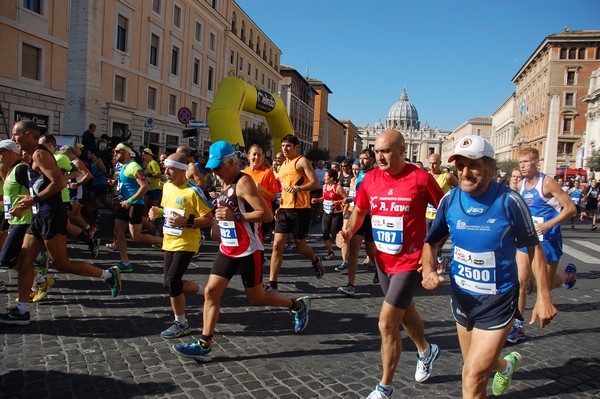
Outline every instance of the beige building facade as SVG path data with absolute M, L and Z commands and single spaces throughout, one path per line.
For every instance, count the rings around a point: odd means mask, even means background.
M 560 33 L 547 36 L 511 80 L 516 84 L 515 99 L 515 124 L 518 131 L 517 144 L 513 149 L 513 157 L 523 146 L 533 146 L 539 150 L 541 159 L 542 171 L 550 175 L 555 175 L 556 169 L 567 164 L 573 168 L 577 163 L 578 148 L 584 146 L 583 138 L 586 128 L 587 103 L 581 99 L 588 93 L 589 84 L 592 73 L 600 67 L 600 31 L 571 31 L 566 28 Z
M 345 129 L 345 142 L 343 152 L 347 158 L 354 159 L 358 158 L 359 153 L 362 148 L 361 137 L 360 139 L 358 128 L 352 121 L 348 120 L 339 120 L 344 125 Z
M 515 132 L 515 95 L 513 92 L 505 101 L 492 115 L 492 125 L 490 137 L 490 142 L 495 150 L 496 160 L 499 161 L 508 161 L 513 159 L 512 149 L 517 139 Z
M 283 101 L 296 135 L 300 141 L 300 152 L 304 154 L 313 147 L 314 108 L 315 97 L 318 93 L 305 78 L 294 68 L 287 66 L 281 66 L 280 70 L 282 77 L 279 86 L 280 89 L 279 94 Z
M 328 115 L 329 96 L 332 92 L 323 81 L 308 77 L 306 79 L 316 92 L 317 93 L 314 99 L 313 137 L 313 147 L 327 149 L 329 145 L 329 128 L 328 124 L 329 120 Z
M 340 156 L 345 156 L 345 126 L 342 122 L 335 118 L 332 114 L 328 113 L 327 117 L 328 137 L 327 146 L 324 148 L 330 150 L 331 158 L 334 159 Z
M 4 54 L 11 55 L 0 66 L 0 107 L 5 117 L 4 130 L 21 117 L 34 118 L 45 124 L 50 133 L 80 136 L 90 122 L 98 125 L 97 138 L 102 134 L 125 138 L 137 145 L 149 146 L 156 151 L 171 151 L 182 143 L 201 151 L 207 149 L 211 142 L 207 128 L 198 129 L 198 138 L 184 139 L 182 133 L 186 126 L 179 121 L 179 109 L 189 108 L 191 120 L 204 121 L 222 77 L 233 74 L 266 91 L 277 92 L 280 79 L 279 64 L 281 52 L 233 0 L 110 0 L 90 2 L 86 0 L 49 0 L 37 2 L 0 2 L 0 25 Z M 242 114 L 242 127 L 265 125 L 264 118 L 249 114 Z
M 584 143 L 584 147 L 579 151 L 583 154 L 578 153 L 576 158 L 578 167 L 589 169 L 586 160 L 594 151 L 600 150 L 600 68 L 595 70 L 590 77 L 590 83 L 587 95 L 580 99 L 587 104 L 586 121 L 586 130 Z

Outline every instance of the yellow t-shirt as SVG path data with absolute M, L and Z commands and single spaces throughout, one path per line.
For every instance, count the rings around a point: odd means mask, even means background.
M 163 194 L 161 205 L 163 208 L 165 219 L 165 224 L 163 230 L 164 235 L 162 249 L 170 252 L 181 251 L 196 252 L 199 246 L 201 230 L 197 228 L 177 227 L 170 227 L 166 225 L 166 217 L 174 213 L 176 213 L 187 218 L 192 214 L 196 217 L 204 216 L 211 212 L 213 208 L 212 203 L 206 199 L 201 189 L 193 183 L 189 181 L 180 186 L 176 186 L 168 181 L 163 188 Z
M 161 180 L 161 177 L 149 177 L 152 175 L 160 174 L 161 172 L 160 167 L 157 161 L 153 159 L 147 164 L 146 169 L 146 174 L 148 179 L 149 185 L 149 190 L 155 190 L 161 188 L 160 184 Z
M 446 173 L 443 172 L 435 178 L 438 184 L 445 194 L 446 193 L 447 193 L 450 189 L 451 188 L 446 178 Z M 426 218 L 431 220 L 435 219 L 437 211 L 437 209 L 430 204 L 428 204 L 426 212 Z
M 296 169 L 296 164 L 302 156 L 298 156 L 292 160 L 286 160 L 280 168 L 279 172 L 279 176 L 282 188 L 298 185 L 299 186 L 304 184 L 308 181 L 306 176 Z M 296 193 L 290 193 L 284 190 L 283 189 L 281 200 L 281 209 L 298 209 L 311 208 L 310 196 L 310 192 L 306 191 L 300 191 Z

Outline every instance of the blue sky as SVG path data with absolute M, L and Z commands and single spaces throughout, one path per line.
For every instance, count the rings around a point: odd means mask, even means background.
M 566 25 L 570 30 L 600 29 L 600 0 L 334 0 L 235 0 L 282 52 L 281 63 L 295 68 L 305 77 L 308 64 L 310 76 L 325 82 L 331 91 L 329 111 L 335 118 L 352 120 L 357 126 L 384 120 L 392 104 L 398 100 L 405 85 L 410 100 L 417 109 L 421 123 L 428 122 L 430 126 L 451 131 L 470 118 L 491 115 L 516 89 L 511 79 L 547 35 L 561 32 Z

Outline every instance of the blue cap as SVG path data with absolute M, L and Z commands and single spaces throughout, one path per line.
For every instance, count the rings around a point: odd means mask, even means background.
M 236 153 L 232 145 L 227 142 L 223 141 L 219 141 L 212 144 L 209 149 L 209 158 L 205 168 L 217 168 L 221 165 L 222 159 L 228 156 Z
M 360 166 L 360 160 L 358 159 L 356 159 L 353 164 L 353 165 L 358 166 Z

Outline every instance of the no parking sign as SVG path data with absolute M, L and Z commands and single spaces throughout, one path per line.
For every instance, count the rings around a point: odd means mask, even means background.
M 187 124 L 192 118 L 192 114 L 190 109 L 186 107 L 181 107 L 183 108 L 180 108 L 177 115 L 178 117 L 179 122 L 184 125 L 188 125 Z

